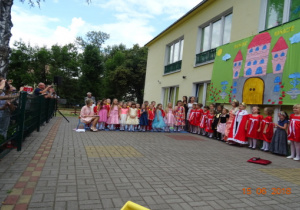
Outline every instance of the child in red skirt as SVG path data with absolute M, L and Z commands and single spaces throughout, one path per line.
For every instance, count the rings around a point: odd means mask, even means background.
M 210 109 L 210 110 L 207 116 L 207 121 L 205 130 L 207 134 L 208 137 L 211 138 L 213 137 L 214 130 L 213 130 L 212 126 L 215 113 L 215 110 L 214 109 Z
M 255 149 L 256 147 L 257 139 L 259 139 L 261 132 L 261 126 L 263 118 L 263 116 L 258 114 L 261 112 L 258 106 L 254 106 L 252 109 L 252 114 L 249 114 L 249 116 L 248 120 L 246 124 L 246 129 L 247 133 L 246 135 L 248 138 L 249 148 L 251 149 Z
M 208 106 L 204 106 L 202 115 L 200 119 L 200 123 L 199 125 L 200 129 L 200 133 L 203 135 L 206 135 L 206 131 L 205 130 L 207 121 L 207 117 L 209 108 Z
M 263 151 L 268 152 L 269 150 L 269 144 L 271 143 L 273 135 L 273 130 L 274 126 L 272 116 L 274 112 L 273 108 L 269 107 L 266 107 L 264 110 L 264 114 L 265 114 L 268 116 L 262 120 L 262 124 L 261 125 L 262 131 L 260 137 L 261 140 L 263 140 L 263 147 L 260 149 Z

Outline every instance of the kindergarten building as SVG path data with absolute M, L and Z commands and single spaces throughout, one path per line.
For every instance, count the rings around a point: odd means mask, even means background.
M 183 96 L 196 96 L 199 102 L 207 105 L 211 103 L 229 103 L 234 99 L 253 105 L 273 105 L 278 110 L 281 105 L 291 105 L 300 102 L 300 61 L 299 57 L 300 45 L 300 0 L 294 0 L 225 0 L 204 0 L 146 44 L 149 49 L 145 85 L 144 100 L 162 102 L 164 107 L 169 102 L 174 103 Z

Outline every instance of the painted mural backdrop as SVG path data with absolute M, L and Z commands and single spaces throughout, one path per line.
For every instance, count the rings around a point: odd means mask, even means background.
M 300 102 L 300 20 L 294 21 L 245 39 L 232 43 L 218 47 L 213 70 L 212 80 L 209 93 L 211 102 L 225 103 L 229 103 L 234 99 L 250 104 L 292 105 Z

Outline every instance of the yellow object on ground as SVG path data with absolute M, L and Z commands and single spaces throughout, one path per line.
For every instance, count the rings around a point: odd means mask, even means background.
M 131 201 L 128 201 L 122 208 L 121 210 L 151 210 L 147 208 L 137 204 Z

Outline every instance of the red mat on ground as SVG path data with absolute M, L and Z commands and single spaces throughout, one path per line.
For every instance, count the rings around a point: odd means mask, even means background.
M 259 157 L 252 157 L 254 158 L 250 158 L 247 162 L 254 163 L 258 164 L 267 165 L 273 162 L 269 161 L 269 160 L 260 159 Z
M 195 136 L 189 135 L 166 135 L 167 137 L 177 140 L 193 140 L 204 141 L 206 140 Z

